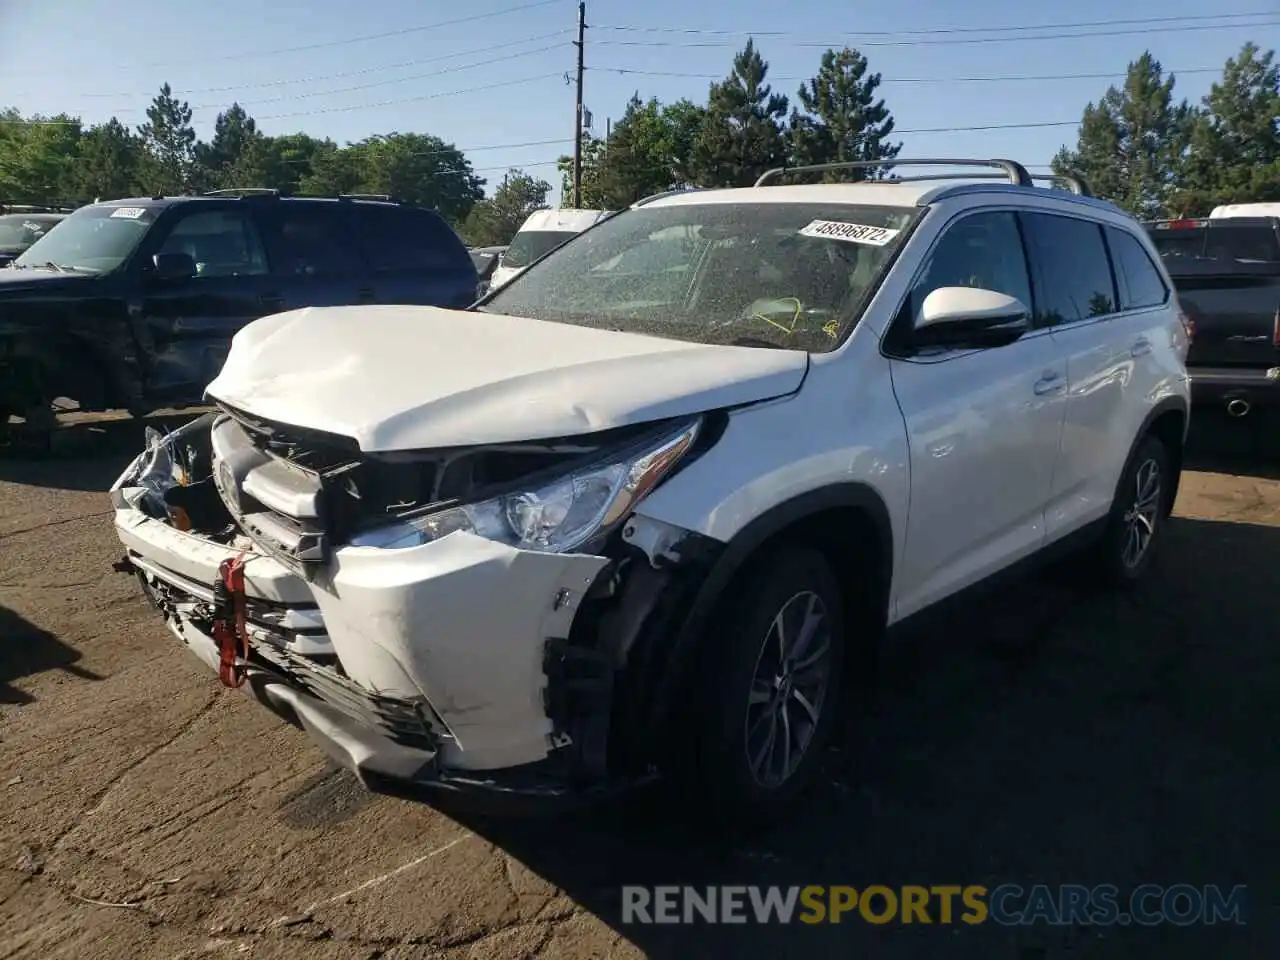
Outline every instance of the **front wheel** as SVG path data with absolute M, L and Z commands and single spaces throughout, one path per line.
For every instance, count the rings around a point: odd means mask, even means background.
M 727 826 L 760 826 L 784 816 L 810 782 L 834 731 L 841 700 L 846 618 L 839 582 L 822 554 L 806 548 L 784 548 L 769 556 L 744 578 L 726 601 L 725 613 L 707 638 L 694 695 L 702 698 L 694 723 L 690 774 L 702 811 Z

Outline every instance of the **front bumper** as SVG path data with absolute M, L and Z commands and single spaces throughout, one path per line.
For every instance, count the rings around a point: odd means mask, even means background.
M 219 654 L 211 635 L 210 608 L 220 563 L 247 550 L 244 568 L 250 653 L 246 689 L 269 708 L 302 728 L 334 761 L 355 772 L 368 787 L 391 793 L 391 785 L 549 800 L 609 788 L 601 783 L 571 790 L 559 774 L 558 754 L 568 745 L 547 704 L 554 699 L 547 661 L 568 637 L 580 603 L 607 561 L 604 557 L 526 552 L 461 532 L 424 546 L 398 549 L 340 547 L 319 576 L 306 580 L 244 540 L 224 544 L 187 532 L 147 515 L 136 503 L 136 476 L 144 453 L 112 487 L 116 531 L 149 597 L 164 612 L 169 629 L 214 671 Z

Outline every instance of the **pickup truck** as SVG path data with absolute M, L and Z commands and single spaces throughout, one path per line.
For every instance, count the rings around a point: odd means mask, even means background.
M 1179 300 L 1195 334 L 1186 364 L 1191 378 L 1194 404 L 1223 407 L 1232 417 L 1244 417 L 1254 409 L 1280 405 L 1280 216 L 1239 216 L 1236 211 L 1219 209 L 1208 218 L 1153 221 L 1146 225 L 1177 291 Z

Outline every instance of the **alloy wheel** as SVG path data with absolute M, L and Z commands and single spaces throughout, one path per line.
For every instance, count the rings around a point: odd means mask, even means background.
M 1123 517 L 1124 533 L 1121 559 L 1127 569 L 1135 569 L 1146 554 L 1153 539 L 1161 508 L 1162 479 L 1158 462 L 1152 457 L 1142 462 L 1135 473 L 1135 484 L 1133 498 Z

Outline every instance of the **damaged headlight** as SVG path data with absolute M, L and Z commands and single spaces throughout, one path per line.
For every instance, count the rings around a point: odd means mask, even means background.
M 632 450 L 532 488 L 406 520 L 353 538 L 350 545 L 395 548 L 420 546 L 458 531 L 464 531 L 523 550 L 557 553 L 571 552 L 617 525 L 695 443 L 701 421 L 693 421 L 654 444 Z

